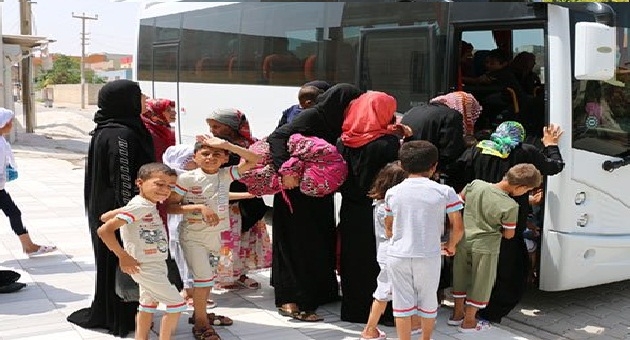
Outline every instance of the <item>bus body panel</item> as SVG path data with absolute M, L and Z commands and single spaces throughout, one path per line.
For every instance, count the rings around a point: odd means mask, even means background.
M 541 266 L 540 277 L 540 289 L 546 291 L 559 291 L 587 287 L 612 282 L 627 280 L 630 272 L 630 235 L 608 236 L 560 233 L 555 231 L 546 231 L 544 239 L 546 246 L 543 250 L 542 255 L 545 261 L 545 265 Z

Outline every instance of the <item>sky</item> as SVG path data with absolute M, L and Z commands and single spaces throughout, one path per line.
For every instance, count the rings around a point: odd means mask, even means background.
M 38 0 L 31 5 L 33 16 L 33 35 L 44 36 L 57 41 L 49 45 L 49 53 L 59 53 L 70 55 L 80 56 L 81 52 L 80 34 L 81 30 L 81 19 L 72 18 L 72 11 L 75 15 L 98 16 L 98 20 L 86 20 L 86 33 L 90 33 L 90 45 L 86 46 L 86 54 L 102 52 L 128 54 L 134 53 L 136 46 L 136 36 L 140 4 L 136 2 L 114 2 L 110 0 Z M 19 7 L 19 0 L 4 0 L 0 5 L 2 9 L 2 33 L 7 34 L 20 34 Z

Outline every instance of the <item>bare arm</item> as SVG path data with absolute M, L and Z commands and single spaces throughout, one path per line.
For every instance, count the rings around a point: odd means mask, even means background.
M 229 195 L 229 200 L 238 200 L 255 198 L 258 196 L 249 193 L 247 192 L 230 192 Z
M 503 229 L 503 237 L 506 239 L 512 239 L 515 235 L 515 229 Z
M 216 148 L 220 148 L 236 154 L 241 157 L 245 161 L 240 163 L 237 167 L 239 174 L 242 174 L 247 171 L 253 168 L 259 160 L 261 156 L 247 149 L 228 142 L 222 139 L 215 137 L 206 136 L 196 136 L 197 141 Z
M 448 241 L 445 247 L 448 255 L 454 255 L 456 247 L 462 238 L 464 234 L 463 218 L 460 210 L 448 214 L 448 216 L 450 227 L 450 236 Z
M 385 233 L 387 237 L 388 238 L 392 238 L 393 234 L 393 220 L 394 220 L 393 216 L 386 216 L 384 220 L 385 226 Z
M 119 212 L 123 210 L 123 208 L 119 208 L 117 209 L 111 210 L 101 215 L 100 219 L 102 222 L 106 222 L 115 217 Z
M 208 225 L 213 226 L 217 225 L 220 221 L 218 215 L 210 208 L 202 204 L 181 204 L 182 202 L 183 196 L 176 193 L 176 192 L 172 192 L 166 202 L 167 209 L 167 213 L 172 214 L 183 214 L 196 212 L 200 212 L 202 215 L 204 220 Z
M 139 272 L 140 263 L 124 250 L 115 235 L 115 231 L 119 229 L 128 222 L 118 218 L 110 218 L 107 222 L 97 229 L 97 233 L 107 247 L 118 257 L 120 266 L 122 271 L 128 274 L 134 274 Z

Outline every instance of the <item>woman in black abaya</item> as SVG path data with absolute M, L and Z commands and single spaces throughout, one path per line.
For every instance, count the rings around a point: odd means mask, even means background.
M 393 122 L 397 104 L 395 98 L 383 92 L 371 91 L 362 95 L 350 104 L 342 128 L 343 132 L 336 146 L 348 164 L 349 172 L 348 177 L 340 190 L 342 197 L 339 228 L 341 241 L 341 259 L 340 264 L 342 293 L 341 320 L 358 323 L 366 323 L 369 315 L 380 269 L 377 260 L 373 213 L 373 201 L 368 195 L 377 174 L 385 165 L 397 159 L 400 145 L 400 138 L 392 133 Z M 390 308 L 380 320 L 393 323 L 393 316 Z
M 115 270 L 119 263 L 117 257 L 105 246 L 96 233 L 97 228 L 101 225 L 100 216 L 105 212 L 124 206 L 136 193 L 135 181 L 139 167 L 154 160 L 154 152 L 151 136 L 142 121 L 140 115 L 144 107 L 146 98 L 142 93 L 137 83 L 126 80 L 117 80 L 107 84 L 99 91 L 98 102 L 99 109 L 94 116 L 95 130 L 91 133 L 92 137 L 86 162 L 84 193 L 85 204 L 95 257 L 96 275 L 96 289 L 91 307 L 76 311 L 67 318 L 68 321 L 84 328 L 103 328 L 108 330 L 110 334 L 124 338 L 135 329 L 135 316 L 138 306 L 138 302 L 124 302 L 115 294 Z
M 273 254 L 271 284 L 274 288 L 276 305 L 280 314 L 292 317 L 302 321 L 322 321 L 315 311 L 319 305 L 338 300 L 338 286 L 335 274 L 335 224 L 333 195 L 319 198 L 303 195 L 297 187 L 298 178 L 284 176 L 282 180 L 292 207 L 292 212 L 280 193 L 274 197 L 273 228 L 272 232 Z M 305 110 L 291 122 L 276 129 L 268 138 L 273 161 L 277 170 L 288 158 L 287 141 L 291 135 L 297 133 L 321 138 L 334 145 L 340 136 L 345 110 L 349 103 L 363 92 L 351 84 L 337 84 L 321 95 L 314 107 Z

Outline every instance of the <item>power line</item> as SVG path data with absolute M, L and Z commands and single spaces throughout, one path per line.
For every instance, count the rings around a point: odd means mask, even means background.
M 81 108 L 84 109 L 85 107 L 85 72 L 84 68 L 85 68 L 84 64 L 85 58 L 85 47 L 88 39 L 85 30 L 86 26 L 85 24 L 86 20 L 98 20 L 98 14 L 93 17 L 87 16 L 83 12 L 82 15 L 76 15 L 72 11 L 72 17 L 77 18 L 82 20 L 81 45 L 82 46 L 81 57 L 80 71 L 81 75 Z

